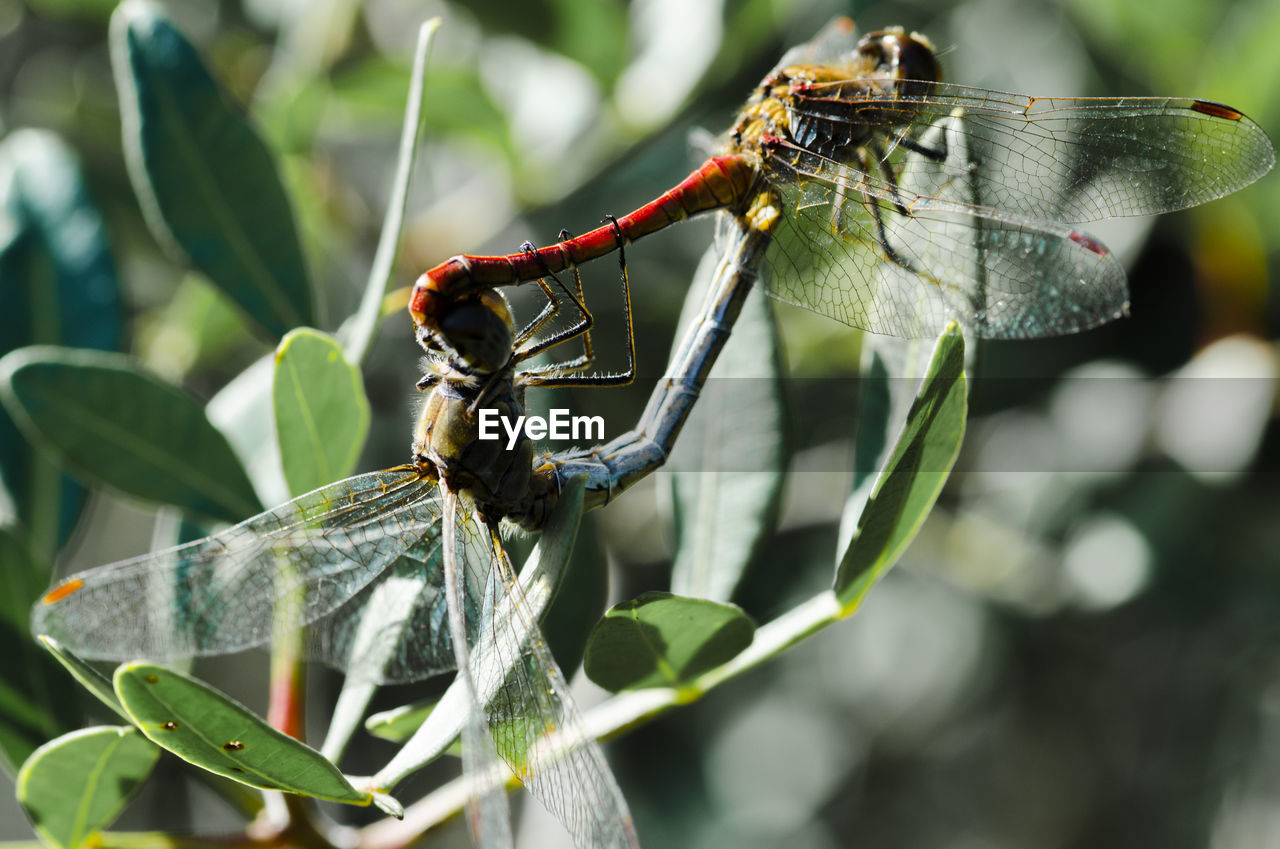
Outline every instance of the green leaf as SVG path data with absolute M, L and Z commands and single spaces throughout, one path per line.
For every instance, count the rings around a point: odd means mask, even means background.
M 39 835 L 48 842 L 67 849 L 83 846 L 94 833 L 110 824 L 119 814 L 150 772 L 159 755 L 159 750 L 130 727 L 98 727 L 75 731 L 41 746 L 24 764 L 17 778 L 17 797 Z
M 595 629 L 588 644 L 584 664 L 585 672 L 595 683 L 613 692 L 651 687 L 682 687 L 701 674 L 732 659 L 752 642 L 755 625 L 738 606 L 656 592 L 650 592 L 611 608 Z
M 906 424 L 859 517 L 856 530 L 839 563 L 833 588 L 846 616 L 855 610 L 872 585 L 895 563 L 918 530 L 936 500 L 956 458 L 964 432 L 967 403 L 967 383 L 964 371 L 964 342 L 958 325 L 951 323 L 939 339 L 924 379 L 907 415 Z
M 840 537 L 842 551 L 846 548 L 867 503 L 906 423 L 909 412 L 932 361 L 936 340 L 920 339 L 903 339 L 867 333 L 862 349 L 861 381 L 857 408 L 853 488 L 844 508 Z
M 44 742 L 81 724 L 76 689 L 48 655 L 38 649 L 29 637 L 28 624 L 31 604 L 37 599 L 47 583 L 48 565 L 34 559 L 18 528 L 0 526 L 0 643 L 6 647 L 0 659 L 0 761 L 11 775 Z
M 114 691 L 112 682 L 100 673 L 96 669 L 61 645 L 58 641 L 46 635 L 39 635 L 37 639 L 62 666 L 77 681 L 104 704 L 127 721 L 132 719 L 120 703 Z
M 114 677 L 115 692 L 143 733 L 154 742 L 192 764 L 241 783 L 265 789 L 276 789 L 349 804 L 366 805 L 371 801 L 369 793 L 356 790 L 333 764 L 304 744 L 275 729 L 239 703 L 200 682 L 154 664 L 135 662 L 119 666 Z
M 0 303 L 0 355 L 29 344 L 58 344 L 114 351 L 119 345 L 124 324 L 118 282 L 103 219 L 88 192 L 77 158 L 61 139 L 45 130 L 17 130 L 0 143 Z M 0 473 L 12 497 L 17 516 L 28 529 L 32 548 L 49 559 L 71 534 L 84 502 L 84 488 L 37 452 L 22 437 L 7 414 L 0 412 Z
M 26 433 L 71 470 L 100 480 L 134 496 L 201 512 L 211 517 L 234 522 L 262 510 L 248 478 L 222 434 L 211 425 L 196 399 L 137 369 L 126 356 L 47 346 L 35 346 L 15 351 L 0 360 L 0 400 Z
M 266 332 L 278 338 L 293 326 L 316 324 L 311 286 L 289 202 L 270 151 L 239 109 L 228 101 L 192 46 L 155 5 L 143 0 L 126 0 L 112 16 L 110 41 L 113 70 L 121 101 L 124 142 L 130 176 L 150 227 L 159 239 L 179 249 Z
M 205 411 L 210 421 L 226 438 L 242 464 L 262 502 L 268 504 L 278 504 L 288 500 L 290 495 L 280 458 L 280 450 L 273 419 L 273 389 L 275 370 L 275 356 L 273 350 L 252 363 L 218 391 L 206 406 Z
M 345 360 L 341 347 L 332 337 L 310 328 L 302 328 L 287 333 L 277 350 L 273 392 L 274 416 L 284 472 L 292 495 L 297 496 L 349 475 L 357 462 L 369 426 L 370 412 L 359 370 Z
M 670 462 L 676 551 L 671 586 L 673 593 L 728 602 L 762 541 L 771 535 L 780 500 L 787 454 L 781 354 L 772 303 L 758 286 L 748 294 L 734 328 L 681 434 Z M 687 325 L 701 307 L 721 253 L 714 249 L 705 254 L 685 303 L 681 326 Z
M 427 699 L 370 715 L 364 722 L 365 729 L 373 736 L 386 740 L 399 743 L 408 740 L 417 730 L 439 703 L 439 699 Z
M 404 113 L 394 179 L 375 255 L 359 308 L 343 330 L 347 354 L 358 364 L 365 359 L 383 314 L 383 306 L 390 288 L 395 284 L 394 265 L 401 241 L 407 197 L 425 124 L 426 113 L 423 106 L 427 56 L 440 19 L 435 17 L 420 27 Z
M 82 685 L 104 704 L 127 722 L 131 723 L 135 720 L 124 708 L 114 690 L 112 681 L 50 637 L 42 635 L 37 638 L 54 658 Z M 262 796 L 237 782 L 227 781 L 215 775 L 202 773 L 203 783 L 213 792 L 222 798 L 232 808 L 245 814 L 247 818 L 252 818 L 262 807 Z

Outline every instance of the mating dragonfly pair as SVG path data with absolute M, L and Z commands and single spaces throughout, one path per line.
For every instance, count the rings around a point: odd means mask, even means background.
M 583 846 L 636 846 L 624 802 L 595 743 L 584 734 L 561 675 L 523 605 L 497 532 L 501 521 L 540 528 L 568 479 L 582 479 L 588 508 L 601 505 L 663 463 L 730 329 L 742 299 L 764 267 L 770 294 L 868 331 L 913 337 L 934 334 L 953 316 L 979 337 L 1018 338 L 1072 333 L 1118 317 L 1128 308 L 1123 269 L 1102 243 L 1072 226 L 1081 221 L 1173 211 L 1234 192 L 1264 175 L 1274 163 L 1274 149 L 1258 126 L 1232 107 L 1188 98 L 1037 98 L 945 84 L 929 41 L 896 29 L 857 36 L 844 19 L 786 55 L 752 95 L 717 154 L 660 198 L 583 236 L 504 257 L 455 257 L 421 276 L 409 301 L 419 340 L 431 357 L 411 464 L 331 484 L 197 543 L 80 573 L 53 587 L 33 613 L 33 629 L 92 659 L 167 658 L 234 651 L 269 641 L 279 605 L 302 598 L 295 618 L 312 626 L 312 655 L 355 675 L 400 682 L 457 667 L 474 703 L 463 747 L 475 759 L 486 749 L 481 714 L 502 757 Z M 476 439 L 478 408 L 518 415 L 528 386 L 619 383 L 591 375 L 590 321 L 576 267 L 694 214 L 723 211 L 723 260 L 699 319 L 683 338 L 637 429 L 602 447 L 537 457 L 526 440 L 509 449 Z M 373 667 L 354 639 L 362 613 L 381 581 L 414 574 L 420 594 L 396 618 L 394 643 Z M 542 286 L 548 308 L 519 333 L 499 288 L 529 282 Z M 572 339 L 584 342 L 584 355 L 557 366 L 526 367 L 530 356 Z M 560 303 L 572 303 L 581 317 L 569 330 L 543 334 Z M 521 620 L 518 657 L 501 659 L 505 617 Z M 573 286 L 555 275 L 571 271 Z M 557 746 L 539 745 L 552 732 Z

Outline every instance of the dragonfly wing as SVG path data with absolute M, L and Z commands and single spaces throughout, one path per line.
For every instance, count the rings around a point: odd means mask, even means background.
M 440 521 L 436 483 L 408 466 L 354 477 L 320 488 L 200 541 L 73 575 L 48 592 L 32 611 L 32 631 L 53 637 L 76 653 L 91 659 L 165 659 L 232 652 L 268 642 L 278 617 L 288 615 L 293 623 L 304 624 L 330 613 L 374 579 Z
M 794 65 L 824 65 L 841 63 L 847 61 L 857 45 L 858 35 L 854 22 L 848 17 L 840 16 L 830 21 L 811 40 L 796 45 L 787 50 L 773 70 L 778 71 Z
M 457 668 L 449 630 L 443 568 L 441 528 L 436 525 L 388 568 L 348 602 L 313 625 L 308 655 L 342 671 L 358 680 L 380 684 L 415 681 Z
M 544 640 L 531 611 L 545 609 L 551 589 L 546 582 L 532 584 L 527 595 L 515 575 L 494 531 L 491 535 L 492 566 L 488 570 L 488 585 L 482 610 L 481 630 L 471 658 L 473 676 L 498 754 L 534 796 L 561 822 L 580 849 L 635 849 L 639 846 L 627 805 L 600 748 L 586 731 L 583 719 L 570 694 L 567 683 Z
M 780 143 L 772 150 L 766 164 L 774 185 L 781 187 L 784 207 L 769 257 L 771 294 L 781 300 L 805 306 L 848 324 L 878 333 L 908 337 L 935 336 L 949 318 L 956 317 L 979 335 L 990 338 L 1026 338 L 1073 333 L 1118 317 L 1126 307 L 1127 291 L 1123 268 L 1096 239 L 1064 225 L 973 204 L 973 182 L 956 176 L 969 154 L 955 116 L 939 122 L 924 139 L 950 147 L 945 162 L 918 156 L 905 164 L 894 181 L 845 165 L 801 148 Z
M 513 846 L 509 807 L 505 791 L 505 771 L 498 760 L 493 740 L 485 727 L 485 712 L 478 693 L 471 645 L 479 640 L 477 630 L 470 624 L 484 622 L 485 613 L 474 608 L 470 602 L 474 597 L 472 576 L 486 580 L 488 575 L 476 575 L 477 568 L 486 565 L 483 550 L 477 544 L 480 538 L 477 525 L 468 515 L 465 521 L 459 521 L 458 497 L 447 490 L 444 494 L 443 536 L 441 549 L 449 634 L 454 648 L 458 677 L 466 694 L 467 716 L 462 728 L 463 768 L 470 785 L 468 820 L 475 843 L 483 849 L 502 849 Z
M 1040 98 L 941 83 L 930 84 L 927 95 L 895 97 L 869 90 L 863 82 L 819 84 L 795 94 L 790 112 L 795 125 L 829 126 L 834 138 L 865 135 L 868 126 L 877 128 L 891 148 L 901 136 L 945 157 L 949 151 L 921 139 L 939 120 L 959 116 L 957 130 L 970 154 L 965 162 L 953 159 L 953 178 L 971 180 L 978 194 L 971 202 L 1035 219 L 1076 222 L 1168 212 L 1213 200 L 1249 185 L 1271 169 L 1275 156 L 1271 142 L 1260 126 L 1237 110 L 1211 102 L 1181 98 Z

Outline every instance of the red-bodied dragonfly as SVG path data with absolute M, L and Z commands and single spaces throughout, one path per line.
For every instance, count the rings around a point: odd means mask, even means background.
M 771 295 L 871 332 L 910 337 L 933 335 L 952 316 L 984 338 L 1023 338 L 1073 333 L 1119 317 L 1128 310 L 1124 269 L 1100 241 L 1071 225 L 1108 218 L 1162 213 L 1200 204 L 1243 188 L 1269 171 L 1274 163 L 1273 145 L 1258 125 L 1233 107 L 1198 99 L 1032 97 L 944 83 L 932 45 L 924 36 L 894 28 L 856 37 L 851 20 L 839 18 L 811 42 L 791 50 L 753 93 L 715 155 L 664 195 L 616 221 L 626 240 L 635 240 L 702 211 L 724 210 L 773 236 L 767 283 Z M 430 309 L 429 301 L 481 286 L 511 285 L 606 254 L 617 244 L 614 227 L 604 227 L 535 251 L 498 257 L 458 256 L 426 272 L 415 287 L 411 310 Z
M 235 652 L 269 642 L 281 621 L 309 625 L 309 654 L 359 679 L 382 683 L 414 680 L 457 668 L 472 707 L 463 729 L 464 771 L 482 784 L 495 774 L 485 756 L 496 751 L 522 782 L 565 825 L 579 847 L 623 849 L 639 846 L 625 802 L 596 743 L 587 735 L 563 677 L 535 624 L 498 535 L 503 520 L 535 530 L 544 524 L 568 474 L 580 475 L 604 495 L 621 487 L 614 469 L 591 459 L 535 455 L 528 438 L 483 440 L 478 429 L 483 410 L 516 420 L 530 386 L 615 385 L 630 382 L 633 369 L 622 375 L 591 375 L 590 315 L 582 301 L 581 278 L 576 287 L 539 281 L 548 299 L 543 311 L 519 332 L 502 292 L 487 288 L 461 296 L 418 321 L 417 339 L 429 356 L 426 375 L 417 386 L 426 393 L 414 435 L 411 464 L 332 483 L 200 541 L 75 574 L 48 591 L 32 612 L 32 630 L 89 659 L 170 659 Z M 511 842 L 504 807 L 489 807 L 502 794 L 491 786 L 478 808 L 490 814 L 472 822 L 487 846 Z M 556 364 L 528 365 L 530 358 L 575 338 L 583 344 L 582 355 Z M 545 329 L 564 303 L 573 303 L 580 313 L 570 328 Z M 627 335 L 634 355 L 627 272 L 623 264 Z

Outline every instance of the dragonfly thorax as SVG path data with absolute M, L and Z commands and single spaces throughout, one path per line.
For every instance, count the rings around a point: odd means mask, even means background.
M 769 74 L 748 102 L 730 134 L 726 153 L 747 155 L 757 162 L 764 160 L 763 150 L 779 138 L 826 157 L 841 158 L 848 151 L 868 143 L 876 133 L 897 123 L 885 105 L 886 98 L 913 97 L 927 93 L 929 84 L 941 81 L 941 70 L 930 41 L 918 34 L 907 35 L 900 27 L 866 34 L 845 61 L 828 64 L 797 64 L 784 66 Z
M 483 379 L 472 376 L 467 380 L 442 368 L 421 409 L 415 430 L 413 449 L 413 464 L 431 469 L 455 491 L 467 493 L 487 512 L 499 518 L 508 517 L 522 523 L 535 497 L 531 487 L 533 457 L 532 444 L 520 428 L 512 435 L 502 423 L 520 422 L 524 412 L 523 391 L 511 365 Z

